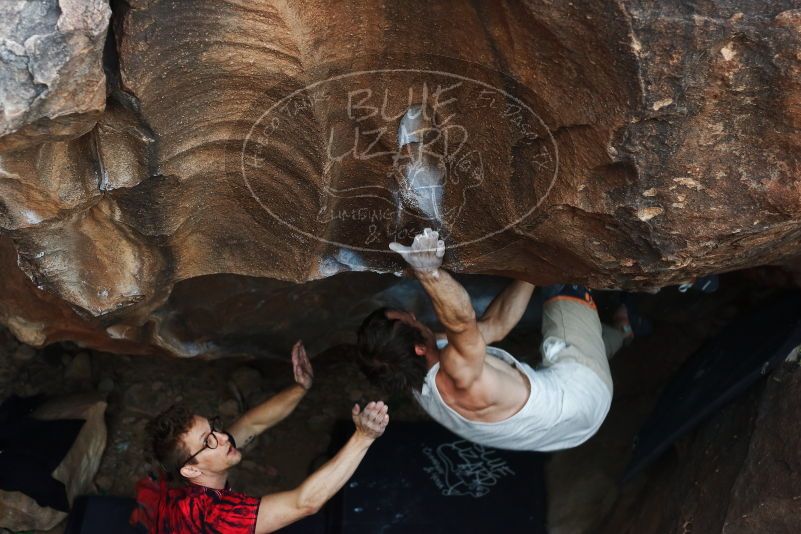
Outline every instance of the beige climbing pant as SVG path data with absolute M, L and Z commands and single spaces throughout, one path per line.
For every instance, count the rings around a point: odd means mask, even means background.
M 542 332 L 545 345 L 550 337 L 564 341 L 566 345 L 553 355 L 546 364 L 553 364 L 561 360 L 572 360 L 586 366 L 596 373 L 609 388 L 613 390 L 612 380 L 608 360 L 623 345 L 623 333 L 609 327 L 603 327 L 593 302 L 584 301 L 578 298 L 559 295 L 546 301 L 543 308 Z

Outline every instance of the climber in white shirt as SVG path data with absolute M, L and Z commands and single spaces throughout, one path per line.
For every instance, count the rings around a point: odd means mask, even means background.
M 550 451 L 575 447 L 595 434 L 609 411 L 613 389 L 607 358 L 620 348 L 627 334 L 624 316 L 618 329 L 602 326 L 589 291 L 579 286 L 570 286 L 545 301 L 543 313 L 543 366 L 536 369 L 518 361 L 507 352 L 488 345 L 503 339 L 522 317 L 534 290 L 533 284 L 516 280 L 495 298 L 479 321 L 466 290 L 441 267 L 445 247 L 437 232 L 427 229 L 416 236 L 410 248 L 393 242 L 389 247 L 404 258 L 431 299 L 438 318 L 445 330 L 447 344 L 437 341 L 435 333 L 408 311 L 383 308 L 375 311 L 364 320 L 358 332 L 359 360 L 362 370 L 376 383 L 388 389 L 410 391 L 430 416 L 458 435 L 480 444 L 504 449 Z

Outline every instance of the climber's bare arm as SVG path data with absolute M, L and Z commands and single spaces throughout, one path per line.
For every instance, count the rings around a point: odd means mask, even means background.
M 487 345 L 503 340 L 517 324 L 524 313 L 536 286 L 527 282 L 516 280 L 510 283 L 504 291 L 498 294 L 478 322 L 478 327 Z M 434 333 L 437 340 L 447 340 L 447 334 L 443 331 Z
M 478 326 L 486 343 L 490 344 L 500 341 L 505 338 L 512 329 L 517 325 L 524 313 L 532 296 L 535 286 L 531 283 L 519 280 L 514 280 L 500 293 L 496 296 L 479 321 Z
M 235 439 L 237 446 L 243 447 L 248 444 L 257 436 L 278 423 L 291 414 L 313 383 L 313 370 L 307 354 L 302 342 L 298 340 L 293 347 L 292 356 L 293 372 L 295 383 L 269 399 L 249 410 L 231 425 L 227 430 Z
M 480 377 L 484 367 L 486 344 L 481 334 L 473 307 L 468 294 L 462 285 L 440 267 L 444 253 L 444 242 L 438 239 L 438 233 L 428 229 L 416 236 L 411 246 L 406 247 L 397 243 L 391 243 L 390 248 L 401 255 L 412 268 L 414 274 L 432 300 L 438 319 L 444 327 L 449 344 L 441 353 L 440 367 L 458 389 L 467 389 Z

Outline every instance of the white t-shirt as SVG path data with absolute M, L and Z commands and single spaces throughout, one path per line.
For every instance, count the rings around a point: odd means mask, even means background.
M 435 379 L 439 368 L 438 362 L 427 373 L 421 391 L 414 391 L 415 397 L 422 407 L 431 417 L 450 430 L 463 438 L 485 446 L 503 449 L 539 451 L 553 451 L 578 446 L 596 433 L 611 407 L 612 392 L 596 373 L 586 366 L 571 360 L 560 361 L 557 354 L 566 346 L 564 341 L 549 337 L 543 344 L 544 366 L 536 370 L 524 363 L 519 362 L 507 352 L 495 347 L 487 347 L 487 356 L 499 358 L 522 372 L 530 381 L 530 394 L 524 406 L 511 417 L 499 422 L 483 422 L 469 420 L 452 409 L 443 400 L 437 388 Z

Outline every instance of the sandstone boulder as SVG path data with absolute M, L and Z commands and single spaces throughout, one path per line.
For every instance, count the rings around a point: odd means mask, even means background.
M 0 150 L 17 149 L 43 142 L 72 138 L 90 131 L 105 107 L 106 93 L 106 81 L 101 62 L 111 11 L 106 0 L 31 0 L 0 3 L 0 72 Z
M 725 409 L 695 433 L 677 445 L 673 453 L 651 470 L 647 483 L 635 495 L 619 500 L 600 532 L 608 533 L 667 532 L 697 531 L 702 532 L 750 533 L 767 532 L 778 534 L 796 532 L 801 521 L 798 505 L 798 473 L 801 466 L 797 451 L 799 432 L 794 422 L 799 406 L 798 396 L 794 394 L 801 380 L 797 363 L 792 363 L 773 373 L 766 381 Z
M 93 491 L 93 480 L 98 470 L 102 456 L 106 446 L 105 401 L 95 394 L 79 394 L 50 400 L 33 412 L 33 417 L 44 420 L 71 419 L 85 419 L 84 424 L 67 454 L 52 474 L 53 478 L 64 484 L 68 501 L 71 505 L 76 497 Z M 45 530 L 51 529 L 67 517 L 66 513 L 48 507 L 40 506 L 35 500 L 20 492 L 0 491 L 0 526 L 14 531 Z
M 1 139 L 0 179 L 2 260 L 14 281 L 0 282 L 0 319 L 24 340 L 39 344 L 73 338 L 96 348 L 193 356 L 211 353 L 237 324 L 211 308 L 199 317 L 213 326 L 202 335 L 192 333 L 206 296 L 171 297 L 182 284 L 217 286 L 238 311 L 256 313 L 260 295 L 237 292 L 245 285 L 300 283 L 348 271 L 397 272 L 403 265 L 385 248 L 391 240 L 407 241 L 424 226 L 440 228 L 447 239 L 446 267 L 459 272 L 504 274 L 540 283 L 579 282 L 596 287 L 648 288 L 678 283 L 702 274 L 797 261 L 801 231 L 798 128 L 801 123 L 801 11 L 790 1 L 636 2 L 519 2 L 397 4 L 264 2 L 259 4 L 132 0 L 115 7 L 105 67 L 111 73 L 104 113 L 66 131 L 54 126 L 34 142 L 15 134 L 39 116 L 62 116 L 37 104 L 34 84 L 13 103 L 20 118 Z M 58 82 L 81 88 L 89 104 L 69 104 L 78 117 L 104 108 L 96 88 L 102 75 L 99 47 L 108 13 L 100 3 L 62 2 L 58 19 L 50 3 L 44 22 L 32 22 L 31 7 L 14 11 L 17 23 L 3 26 L 5 43 L 50 31 L 77 32 L 86 45 L 69 65 L 93 65 L 58 71 Z M 425 111 L 427 130 L 411 133 L 400 124 L 411 108 Z M 287 307 L 257 313 L 261 326 L 285 319 Z M 63 45 L 44 45 L 42 49 L 63 55 Z M 15 80 L 27 77 L 20 62 Z M 361 291 L 380 291 L 385 281 Z

